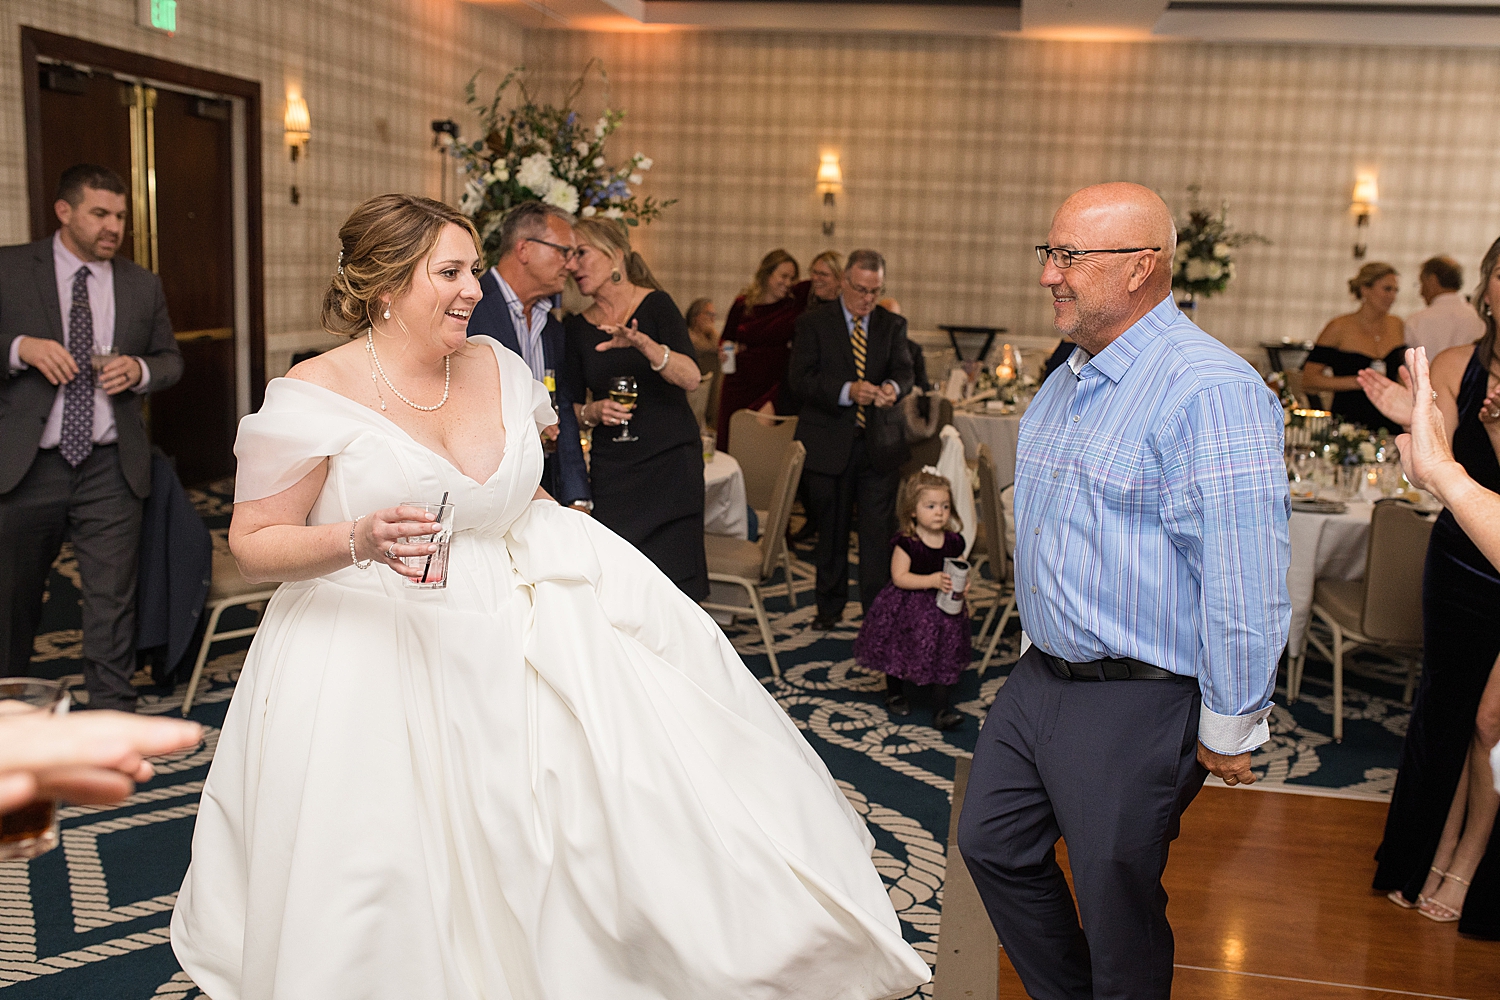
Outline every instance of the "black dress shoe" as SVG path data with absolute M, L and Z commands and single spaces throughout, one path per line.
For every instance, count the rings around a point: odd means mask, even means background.
M 813 620 L 811 627 L 814 631 L 826 632 L 834 630 L 840 623 L 840 619 L 832 616 L 826 616 L 819 614 Z
M 892 694 L 885 699 L 885 705 L 890 715 L 901 717 L 909 716 L 912 710 L 909 701 L 904 695 Z
M 945 708 L 934 713 L 933 727 L 941 731 L 953 730 L 963 724 L 964 718 L 962 714 L 949 708 Z

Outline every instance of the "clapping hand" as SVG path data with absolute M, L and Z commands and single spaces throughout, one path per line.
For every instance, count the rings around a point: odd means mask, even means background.
M 1500 450 L 1500 387 L 1488 394 L 1480 408 L 1478 416 L 1481 424 L 1486 430 L 1494 447 Z
M 856 380 L 850 384 L 850 398 L 853 403 L 859 405 L 871 405 L 876 403 L 879 391 L 878 387 L 871 383 L 863 380 Z
M 1424 347 L 1406 350 L 1407 365 L 1402 368 L 1404 373 L 1409 372 L 1410 392 L 1407 402 L 1410 414 L 1409 432 L 1399 436 L 1396 441 L 1405 477 L 1416 487 L 1429 490 L 1432 477 L 1443 464 L 1454 461 L 1442 414 L 1438 408 L 1430 378 L 1430 370 Z M 1485 407 L 1493 405 L 1488 399 Z
M 1386 417 L 1402 427 L 1408 427 L 1412 419 L 1412 408 L 1409 366 L 1402 366 L 1400 370 L 1401 385 L 1369 368 L 1362 369 L 1355 375 L 1361 388 L 1374 406 Z
M 875 395 L 874 404 L 879 408 L 888 408 L 894 405 L 899 395 L 897 389 L 888 383 L 883 383 L 875 388 Z

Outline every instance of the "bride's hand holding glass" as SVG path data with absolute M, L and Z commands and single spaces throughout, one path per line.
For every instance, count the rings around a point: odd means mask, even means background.
M 429 556 L 437 552 L 437 545 L 424 539 L 442 529 L 431 513 L 412 506 L 398 506 L 363 515 L 358 521 L 354 536 L 355 554 L 362 565 L 367 559 L 384 564 L 402 576 L 417 580 L 423 574 L 422 564 L 408 565 L 404 558 Z

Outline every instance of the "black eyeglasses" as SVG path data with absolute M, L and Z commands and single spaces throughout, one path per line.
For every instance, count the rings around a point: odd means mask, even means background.
M 582 247 L 571 247 L 554 243 L 537 238 L 525 238 L 525 241 L 544 245 L 552 248 L 558 251 L 563 257 L 565 262 L 574 259 L 580 258 L 584 251 Z
M 1035 249 L 1039 263 L 1045 266 L 1049 258 L 1060 270 L 1072 266 L 1074 258 L 1089 254 L 1119 254 L 1149 251 L 1160 251 L 1161 247 L 1150 247 L 1107 249 L 1074 249 L 1037 245 Z

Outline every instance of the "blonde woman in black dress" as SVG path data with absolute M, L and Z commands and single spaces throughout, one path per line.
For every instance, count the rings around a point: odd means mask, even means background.
M 670 296 L 660 287 L 639 254 L 632 251 L 624 227 L 610 220 L 584 219 L 575 228 L 581 250 L 575 274 L 580 291 L 595 300 L 589 310 L 566 318 L 565 386 L 574 400 L 593 399 L 578 409 L 580 426 L 593 429 L 590 474 L 595 517 L 645 554 L 687 595 L 699 601 L 709 594 L 703 538 L 704 481 L 699 428 L 685 393 L 699 385 L 700 373 L 686 322 Z M 609 398 L 613 380 L 624 375 L 635 379 L 637 397 L 631 410 Z M 629 433 L 619 430 L 628 421 Z

